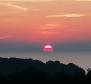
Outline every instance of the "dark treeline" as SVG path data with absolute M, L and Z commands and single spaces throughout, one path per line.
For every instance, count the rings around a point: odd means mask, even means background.
M 91 84 L 91 71 L 89 68 L 87 75 L 84 70 L 78 66 L 72 63 L 66 64 L 68 65 L 63 64 L 58 61 L 49 61 L 45 63 L 42 62 L 38 60 L 27 59 L 11 58 L 7 59 L 9 58 L 0 58 L 0 84 L 50 84 L 48 83 L 53 84 L 66 84 L 64 83 L 73 84 L 75 83 L 78 84 L 80 83 L 80 84 L 84 83 L 87 84 Z

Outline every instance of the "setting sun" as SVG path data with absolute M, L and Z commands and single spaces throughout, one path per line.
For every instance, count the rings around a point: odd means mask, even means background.
M 44 45 L 43 52 L 53 52 L 54 50 L 52 46 L 50 45 L 46 45 L 45 47 Z

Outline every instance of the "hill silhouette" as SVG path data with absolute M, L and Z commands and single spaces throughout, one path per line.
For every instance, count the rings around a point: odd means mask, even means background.
M 60 61 L 49 61 L 45 63 L 42 62 L 38 60 L 28 59 L 11 58 L 0 58 L 0 84 L 37 84 L 35 83 L 42 84 L 63 84 L 67 83 L 72 84 L 77 83 L 75 84 L 81 83 L 90 84 L 91 78 L 91 71 L 89 68 L 87 75 L 85 72 L 85 70 L 84 70 L 80 67 L 72 63 L 66 64 L 68 65 L 58 62 Z

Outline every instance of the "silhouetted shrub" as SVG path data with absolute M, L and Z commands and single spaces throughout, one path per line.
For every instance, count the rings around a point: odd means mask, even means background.
M 47 83 L 53 84 L 51 83 L 56 84 L 62 84 L 66 83 L 66 82 L 71 84 L 72 82 L 72 84 L 77 83 L 77 84 L 82 83 L 80 84 L 85 83 L 87 84 L 91 79 L 91 70 L 88 71 L 87 75 L 86 75 L 84 70 L 76 65 L 72 63 L 66 64 L 68 65 L 64 64 L 63 64 L 58 61 L 49 61 L 45 63 L 42 62 L 38 60 L 27 59 L 11 58 L 7 59 L 9 58 L 0 58 L 0 84 L 37 84 L 35 83 L 44 84 L 49 84 Z

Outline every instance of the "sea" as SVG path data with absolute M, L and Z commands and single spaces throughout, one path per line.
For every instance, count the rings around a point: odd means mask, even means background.
M 60 61 L 60 63 L 68 64 L 69 63 L 73 63 L 86 70 L 89 68 L 91 68 L 91 52 L 90 51 L 88 52 L 54 52 L 50 53 L 40 52 L 0 52 L 0 57 L 7 58 L 11 58 L 12 57 L 26 59 L 30 59 L 30 58 L 35 60 L 39 60 L 45 63 L 48 61 Z

